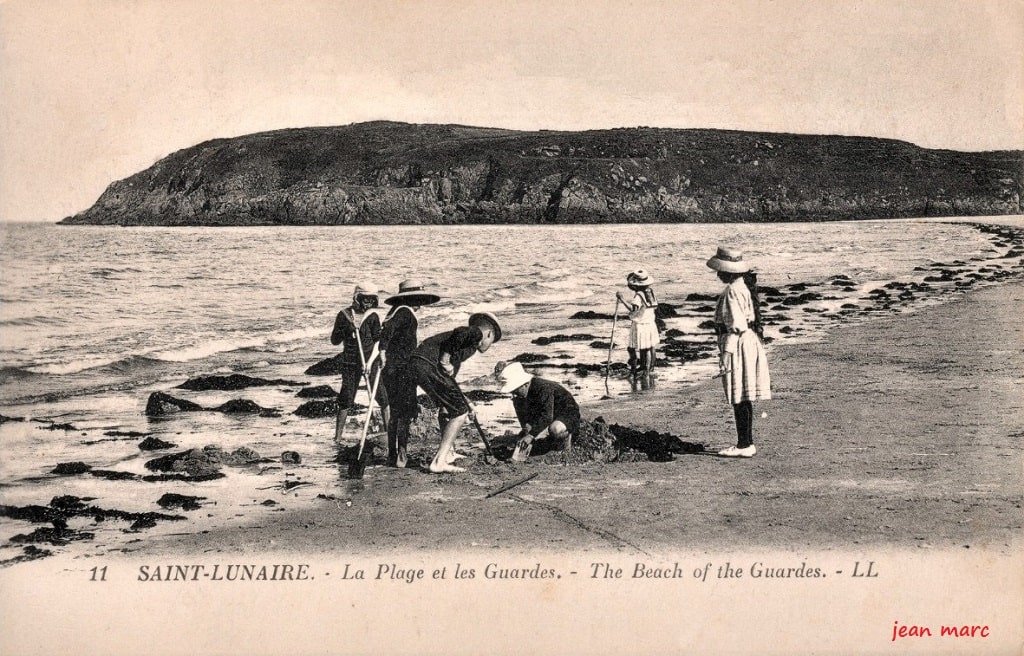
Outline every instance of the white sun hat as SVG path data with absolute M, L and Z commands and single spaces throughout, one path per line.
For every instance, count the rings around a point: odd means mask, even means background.
M 534 377 L 526 372 L 521 363 L 515 362 L 509 364 L 503 369 L 499 375 L 503 383 L 501 389 L 501 393 L 509 393 L 529 382 Z
M 369 296 L 378 297 L 378 288 L 374 283 L 367 281 L 363 281 L 355 286 L 353 294 L 353 298 L 354 300 L 361 296 Z
M 714 270 L 732 273 L 745 273 L 751 270 L 751 266 L 743 260 L 743 254 L 741 250 L 719 246 L 716 255 L 707 261 L 707 266 Z

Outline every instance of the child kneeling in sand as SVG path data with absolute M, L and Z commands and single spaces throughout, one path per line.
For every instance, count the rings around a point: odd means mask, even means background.
M 555 441 L 558 449 L 571 446 L 571 436 L 577 433 L 581 420 L 579 407 L 569 391 L 556 382 L 534 376 L 526 372 L 520 363 L 514 362 L 507 365 L 500 374 L 503 383 L 501 391 L 512 395 L 514 409 L 521 426 L 521 431 L 513 460 L 525 462 L 535 441 L 547 438 Z
M 439 409 L 439 420 L 442 424 L 440 444 L 437 452 L 429 467 L 430 472 L 461 472 L 466 470 L 451 463 L 461 455 L 454 453 L 454 440 L 469 414 L 470 410 L 468 403 L 455 379 L 462 364 L 477 352 L 484 352 L 495 342 L 501 340 L 502 332 L 498 319 L 491 313 L 483 312 L 474 314 L 469 317 L 468 325 L 427 338 L 413 352 L 407 370 L 417 384 L 432 399 Z

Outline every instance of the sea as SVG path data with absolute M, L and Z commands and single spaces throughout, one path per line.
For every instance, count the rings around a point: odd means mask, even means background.
M 464 324 L 471 312 L 493 311 L 504 326 L 504 339 L 466 364 L 460 377 L 484 389 L 496 363 L 530 353 L 574 364 L 605 364 L 612 321 L 571 318 L 579 312 L 611 313 L 629 271 L 646 269 L 659 299 L 680 309 L 665 324 L 677 334 L 709 341 L 707 302 L 686 300 L 717 294 L 723 286 L 705 263 L 720 244 L 739 248 L 758 271 L 759 284 L 777 288 L 806 285 L 828 292 L 780 317 L 766 330 L 770 351 L 788 342 L 821 339 L 838 325 L 874 317 L 851 309 L 871 303 L 873 292 L 895 282 L 919 282 L 942 266 L 978 270 L 988 265 L 1020 269 L 1021 259 L 1006 240 L 977 229 L 971 222 L 1024 226 L 1024 217 L 973 218 L 969 220 L 913 220 L 761 224 L 165 228 L 0 224 L 0 414 L 21 420 L 0 422 L 0 504 L 45 504 L 62 493 L 93 498 L 96 505 L 142 512 L 160 510 L 153 501 L 168 490 L 206 497 L 203 508 L 188 515 L 190 522 L 168 522 L 146 532 L 115 525 L 91 527 L 97 538 L 68 546 L 87 554 L 132 549 L 132 543 L 163 533 L 247 522 L 320 498 L 350 499 L 357 491 L 341 477 L 334 463 L 333 420 L 295 417 L 296 388 L 273 387 L 224 392 L 187 392 L 174 387 L 201 374 L 234 373 L 338 386 L 334 377 L 306 377 L 305 368 L 338 352 L 328 341 L 336 313 L 349 304 L 355 284 L 370 284 L 392 294 L 403 279 L 418 278 L 443 298 L 421 312 L 420 338 Z M 146 473 L 144 462 L 155 455 L 138 450 L 139 435 L 159 437 L 182 449 L 212 444 L 250 447 L 276 461 L 283 450 L 297 450 L 305 464 L 293 469 L 278 464 L 234 470 L 218 481 L 162 484 L 51 474 L 59 462 L 79 461 L 101 469 Z M 282 411 L 279 418 L 197 413 L 156 420 L 144 416 L 147 397 L 158 390 L 208 406 L 243 397 Z M 603 375 L 539 364 L 536 372 L 567 384 L 584 403 L 596 403 L 605 393 Z M 674 363 L 656 370 L 659 388 L 685 388 L 708 380 L 716 369 L 713 359 Z M 894 304 L 888 311 L 900 312 L 950 300 L 968 287 L 936 281 L 934 290 Z M 482 415 L 491 430 L 504 430 L 513 416 L 510 402 L 489 401 Z M 0 558 L 18 549 L 5 540 L 32 528 L 24 522 L 0 518 Z M 629 321 L 618 321 L 612 360 L 624 362 Z M 613 396 L 644 394 L 620 376 L 612 377 Z M 562 334 L 592 336 L 538 347 L 532 340 Z M 998 284 L 979 274 L 973 286 Z M 837 275 L 852 282 L 831 286 Z

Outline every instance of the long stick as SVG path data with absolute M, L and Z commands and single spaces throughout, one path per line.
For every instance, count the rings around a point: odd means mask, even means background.
M 619 300 L 616 296 L 616 302 L 613 311 L 613 322 L 610 339 L 608 354 L 607 358 L 605 378 L 604 382 L 606 390 L 606 396 L 610 397 L 609 381 L 611 360 L 614 346 L 614 338 L 616 329 L 619 304 Z
M 459 388 L 460 393 L 471 411 L 472 421 L 482 440 L 485 446 L 485 450 L 487 454 L 493 456 L 490 443 L 484 431 L 481 426 L 477 417 L 475 408 L 463 391 Z
M 367 414 L 360 440 L 360 447 L 358 452 L 357 459 L 361 459 L 369 425 L 372 418 L 372 413 L 377 390 L 382 370 L 378 367 L 373 383 L 368 404 Z
M 538 476 L 537 472 L 533 473 L 508 483 L 493 491 L 487 494 L 485 498 L 490 498 L 524 483 Z

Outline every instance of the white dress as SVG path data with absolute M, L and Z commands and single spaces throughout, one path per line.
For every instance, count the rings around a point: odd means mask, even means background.
M 660 338 L 655 319 L 655 307 L 648 304 L 643 294 L 638 292 L 634 297 L 632 303 L 632 308 L 629 314 L 631 325 L 629 337 L 629 348 L 639 350 L 654 348 L 660 344 Z
M 747 401 L 771 399 L 770 378 L 768 364 L 763 344 L 758 336 L 750 327 L 755 319 L 753 303 L 749 290 L 741 277 L 729 284 L 719 297 L 716 309 L 715 322 L 724 326 L 726 331 L 719 339 L 719 349 L 727 372 L 723 377 L 723 384 L 727 398 L 732 405 Z

